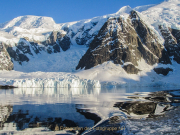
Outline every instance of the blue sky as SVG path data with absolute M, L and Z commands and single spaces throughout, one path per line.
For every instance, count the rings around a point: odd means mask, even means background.
M 27 15 L 48 16 L 53 18 L 54 19 L 56 23 L 62 23 L 67 22 L 76 21 L 84 19 L 88 19 L 93 17 L 100 16 L 117 12 L 121 7 L 128 5 L 132 7 L 133 8 L 137 6 L 152 4 L 157 4 L 162 2 L 165 0 L 112 0 L 0 0 L 0 6 L 1 4 L 0 13 L 0 23 L 2 23 L 11 20 L 16 17 L 26 15 Z

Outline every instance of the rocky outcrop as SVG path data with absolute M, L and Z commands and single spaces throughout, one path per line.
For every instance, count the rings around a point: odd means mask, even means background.
M 160 25 L 159 28 L 162 35 L 164 39 L 165 40 L 164 45 L 168 53 L 168 54 L 171 58 L 173 60 L 180 64 L 180 30 L 172 29 L 165 26 Z
M 69 49 L 71 44 L 70 38 L 65 34 L 62 33 L 57 31 L 53 31 L 50 35 L 48 39 L 46 41 L 42 42 L 42 44 L 48 47 L 49 47 L 48 53 L 52 53 L 54 50 L 54 53 L 56 53 L 60 52 L 60 46 L 64 52 L 65 51 Z M 53 47 L 53 49 L 50 48 Z
M 5 44 L 1 42 L 0 45 L 0 70 L 12 70 L 14 66 L 11 60 L 11 58 L 9 54 L 6 49 L 6 45 Z
M 89 44 L 86 42 L 93 37 L 93 35 L 89 34 L 89 32 L 91 29 L 84 30 L 84 27 L 82 27 L 82 29 L 79 30 L 79 33 L 81 33 L 80 36 L 76 37 L 76 42 L 78 45 L 85 45 L 86 44 L 86 45 Z M 87 44 L 86 43 L 87 43 Z
M 69 49 L 71 44 L 70 38 L 69 37 L 65 35 L 65 36 L 59 39 L 58 38 L 58 42 L 63 51 L 65 51 Z
M 154 113 L 156 109 L 157 103 L 151 102 L 141 102 L 138 101 L 134 102 L 127 102 L 117 103 L 113 106 L 116 107 L 120 108 L 122 109 L 129 114 L 141 115 L 148 114 L 154 114 Z
M 138 70 L 134 67 L 138 65 L 137 61 L 138 62 L 141 58 L 145 59 L 148 64 L 152 65 L 160 62 L 165 64 L 172 63 L 167 55 L 166 51 L 163 47 L 159 42 L 157 37 L 155 33 L 149 28 L 135 11 L 132 11 L 129 17 L 125 21 L 125 19 L 120 17 L 114 18 L 109 18 L 108 20 L 103 26 L 100 30 L 98 34 L 91 43 L 85 55 L 82 57 L 77 66 L 76 69 L 81 69 L 83 68 L 88 69 L 103 63 L 107 61 L 112 61 L 116 64 L 120 64 L 122 65 L 127 62 L 133 63 L 132 64 L 128 66 L 124 66 L 124 69 L 129 73 L 137 74 Z M 132 71 L 130 70 L 133 69 Z
M 47 47 L 47 52 L 51 54 L 53 51 L 55 53 L 60 52 L 60 46 L 56 43 L 58 42 L 56 42 L 58 38 L 59 32 L 55 31 L 53 31 L 50 35 L 46 41 L 45 41 L 41 43 Z
M 40 51 L 44 50 L 37 44 L 39 43 L 33 42 L 28 42 L 30 43 L 32 48 L 36 54 L 40 53 Z
M 23 64 L 21 63 L 25 61 L 28 62 L 29 60 L 29 58 L 25 55 L 28 54 L 33 55 L 28 44 L 26 44 L 23 42 L 27 40 L 23 39 L 22 39 L 19 44 L 15 44 L 17 45 L 12 47 L 11 46 L 7 46 L 7 51 L 11 57 L 13 61 L 18 61 L 20 65 L 21 64 Z
M 76 44 L 80 45 L 84 45 L 89 46 L 89 45 L 93 39 L 98 33 L 99 29 L 98 28 L 95 32 L 94 30 L 96 29 L 94 29 L 98 23 L 98 21 L 102 21 L 100 20 L 93 22 L 87 22 L 83 24 L 80 23 L 82 22 L 80 22 L 76 24 L 78 25 L 74 26 L 78 28 L 78 30 L 75 29 L 74 31 L 73 29 L 66 27 L 64 27 L 64 31 L 68 32 L 67 33 L 66 36 L 68 36 L 70 38 L 74 38 L 74 39 L 76 43 Z
M 127 73 L 132 74 L 137 74 L 140 70 L 137 68 L 132 64 L 127 64 L 129 65 L 124 65 L 123 68 Z
M 154 68 L 154 70 L 157 74 L 161 74 L 165 76 L 171 71 L 173 71 L 173 69 L 169 68 L 164 68 L 160 67 L 162 68 Z
M 46 41 L 42 42 L 43 44 L 47 46 L 48 45 L 52 45 L 56 44 L 56 41 L 58 37 L 57 36 L 58 32 L 57 31 L 53 31 L 50 35 Z
M 167 54 L 166 50 L 165 50 L 163 45 L 161 44 L 160 43 L 157 36 L 154 31 L 149 28 L 141 18 L 136 11 L 131 11 L 130 17 L 134 28 L 135 29 L 138 36 L 141 42 L 140 42 L 139 46 L 139 50 L 144 58 L 148 64 L 152 65 L 156 63 L 170 64 L 171 62 L 168 55 Z

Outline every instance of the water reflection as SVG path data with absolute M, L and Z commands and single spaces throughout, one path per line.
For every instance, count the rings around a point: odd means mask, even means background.
M 107 119 L 113 116 L 120 116 L 124 118 L 137 118 L 156 117 L 171 109 L 175 106 L 179 105 L 180 101 L 180 90 L 168 91 L 160 91 L 163 89 L 154 88 L 148 89 L 138 88 L 134 89 L 126 88 L 121 89 L 111 88 L 96 88 L 92 89 L 80 88 L 43 88 L 17 88 L 19 89 L 5 90 L 0 90 L 0 133 L 13 132 L 13 133 L 20 132 L 28 132 L 29 130 L 32 132 L 37 132 L 35 129 L 38 129 L 38 132 L 46 132 L 56 131 L 56 133 L 68 133 L 68 132 L 76 134 L 81 133 L 86 130 L 78 129 L 72 129 L 72 127 L 80 127 L 84 129 L 84 127 L 91 127 L 98 123 L 99 121 Z
M 114 106 L 115 107 L 117 107 L 124 112 L 131 116 L 144 117 L 144 116 L 149 117 L 156 117 L 156 116 L 161 114 L 164 112 L 173 108 L 173 106 L 179 105 L 180 101 L 180 95 L 179 97 L 180 90 L 175 90 L 171 91 L 164 91 L 152 92 L 145 95 L 142 93 L 137 94 L 137 93 L 132 96 L 128 97 L 128 98 L 137 100 L 135 101 L 121 102 L 117 102 Z M 141 101 L 136 101 L 139 100 Z

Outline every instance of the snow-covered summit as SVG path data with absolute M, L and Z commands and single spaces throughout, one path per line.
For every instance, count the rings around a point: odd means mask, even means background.
M 161 25 L 166 25 L 172 28 L 179 29 L 180 29 L 180 10 L 179 12 L 180 6 L 180 0 L 168 0 L 166 1 L 165 1 L 157 5 L 153 6 L 149 8 L 146 8 L 148 9 L 141 12 L 141 13 L 147 17 L 147 21 L 153 26 L 157 29 L 158 29 L 158 25 L 163 24 Z M 135 9 L 137 9 L 136 7 Z
M 133 9 L 139 12 L 145 11 L 146 10 L 156 5 L 154 4 L 149 4 L 151 5 L 139 6 L 138 6 Z
M 56 25 L 55 20 L 54 22 L 53 18 L 49 17 L 37 16 L 29 15 L 25 15 L 27 16 L 20 16 L 10 21 L 5 23 L 5 24 L 0 26 L 1 29 L 6 30 L 7 30 L 13 27 L 19 27 L 25 29 L 38 28 L 42 28 L 53 29 Z
M 31 15 L 27 15 L 25 16 L 20 16 L 8 22 L 1 24 L 0 25 L 0 31 L 2 31 L 15 36 L 18 39 L 14 42 L 16 43 L 18 42 L 20 38 L 22 38 L 26 37 L 30 40 L 43 41 L 47 39 L 47 38 L 53 30 L 57 30 L 60 29 L 60 25 L 56 24 L 52 17 L 35 16 Z M 7 34 L 4 36 L 6 39 L 0 40 L 4 42 L 5 41 L 6 43 L 10 41 L 8 40 L 7 39 Z M 2 39 L 1 37 L 0 35 L 0 39 Z
M 116 14 L 121 14 L 125 13 L 129 14 L 132 9 L 129 5 L 127 6 L 125 6 L 121 8 L 120 9 L 117 13 L 116 11 Z

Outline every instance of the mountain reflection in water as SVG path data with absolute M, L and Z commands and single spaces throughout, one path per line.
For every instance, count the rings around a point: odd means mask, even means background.
M 76 134 L 80 134 L 84 132 L 87 132 L 86 129 L 101 124 L 107 120 L 111 117 L 113 119 L 117 116 L 123 119 L 134 118 L 153 118 L 163 114 L 167 111 L 179 105 L 180 101 L 180 90 L 169 90 L 163 91 L 159 88 L 132 88 L 134 89 L 126 88 L 117 89 L 115 88 L 97 88 L 93 89 L 79 88 L 57 88 L 43 88 L 45 89 L 37 88 L 16 88 L 18 89 L 4 90 L 0 90 L 0 133 L 7 133 L 11 132 L 14 133 L 18 132 L 22 133 L 33 132 L 42 132 L 47 133 L 53 131 L 53 134 L 66 133 Z

